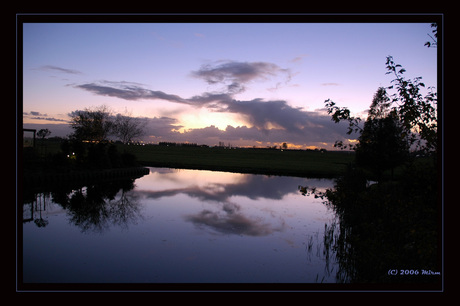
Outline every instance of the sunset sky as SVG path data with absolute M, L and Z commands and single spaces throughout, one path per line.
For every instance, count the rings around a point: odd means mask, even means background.
M 335 141 L 347 139 L 345 125 L 335 125 L 324 111 L 324 101 L 329 98 L 341 106 L 346 106 L 356 114 L 365 114 L 379 85 L 388 87 L 393 76 L 385 74 L 386 56 L 390 55 L 407 70 L 406 76 L 410 78 L 421 76 L 427 86 L 437 86 L 437 49 L 423 46 L 431 32 L 430 23 L 23 23 L 23 123 L 26 128 L 49 128 L 53 136 L 65 136 L 71 132 L 68 126 L 68 114 L 75 110 L 104 105 L 110 107 L 115 114 L 127 111 L 147 120 L 145 141 L 156 143 L 163 141 L 186 142 L 213 145 L 223 142 L 238 146 L 272 146 L 287 142 L 290 147 L 314 147 L 330 149 Z

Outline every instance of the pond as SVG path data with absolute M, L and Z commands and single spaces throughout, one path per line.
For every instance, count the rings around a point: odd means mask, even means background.
M 194 170 L 185 170 L 161 168 L 150 168 L 149 174 L 137 179 L 114 181 L 71 189 L 61 188 L 55 191 L 25 196 L 23 208 L 23 283 L 322 283 L 335 282 L 336 264 L 323 243 L 325 228 L 334 223 L 334 213 L 315 197 L 301 195 L 297 186 L 314 186 L 320 191 L 333 186 L 333 180 L 244 174 Z

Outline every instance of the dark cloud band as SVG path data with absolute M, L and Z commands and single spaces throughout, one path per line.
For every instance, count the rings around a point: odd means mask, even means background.
M 210 137 L 216 139 L 223 138 L 239 140 L 250 138 L 254 140 L 266 138 L 269 132 L 272 142 L 288 141 L 294 143 L 307 143 L 313 139 L 317 142 L 326 141 L 334 141 L 342 138 L 346 130 L 343 125 L 333 123 L 328 116 L 315 112 L 308 112 L 302 108 L 290 106 L 285 100 L 272 100 L 266 101 L 259 98 L 245 101 L 233 99 L 235 95 L 244 90 L 249 82 L 283 74 L 289 79 L 291 72 L 287 69 L 283 69 L 273 63 L 259 62 L 247 62 L 222 61 L 209 65 L 204 65 L 199 70 L 191 72 L 193 76 L 204 80 L 209 84 L 222 84 L 226 87 L 221 91 L 213 92 L 206 92 L 187 99 L 173 94 L 147 89 L 140 83 L 103 81 L 72 86 L 98 95 L 114 97 L 130 101 L 145 100 L 163 100 L 198 107 L 204 107 L 214 112 L 232 113 L 237 114 L 248 123 L 249 127 L 240 128 L 227 127 L 226 131 L 222 131 L 212 126 L 204 129 L 193 129 L 182 133 L 178 133 L 176 124 L 168 121 L 167 128 L 162 130 L 164 139 L 173 140 L 179 140 L 186 136 L 186 141 L 202 142 L 194 139 Z M 158 130 L 152 130 L 152 134 L 158 134 Z

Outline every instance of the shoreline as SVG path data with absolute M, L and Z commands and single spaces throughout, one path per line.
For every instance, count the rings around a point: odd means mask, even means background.
M 132 167 L 96 170 L 87 170 L 75 171 L 64 173 L 45 172 L 29 173 L 23 173 L 23 187 L 42 187 L 47 185 L 51 185 L 55 186 L 60 185 L 71 184 L 86 183 L 94 181 L 99 181 L 137 177 L 149 174 L 150 170 L 145 167 L 140 166 L 138 167 Z
M 231 149 L 217 148 L 183 147 L 120 145 L 118 151 L 127 152 L 136 156 L 138 163 L 144 166 L 168 168 L 205 170 L 267 175 L 322 178 L 335 178 L 341 175 L 346 169 L 346 165 L 354 160 L 354 154 L 344 152 L 326 151 L 328 152 L 314 151 L 259 149 L 245 149 L 241 148 Z
M 284 176 L 308 178 L 324 178 L 333 179 L 339 176 L 341 172 L 309 171 L 290 169 L 273 169 L 249 167 L 240 166 L 222 165 L 191 164 L 178 163 L 174 164 L 169 163 L 140 161 L 143 167 L 167 168 L 176 169 L 199 170 L 215 171 L 248 174 L 260 175 L 275 176 Z

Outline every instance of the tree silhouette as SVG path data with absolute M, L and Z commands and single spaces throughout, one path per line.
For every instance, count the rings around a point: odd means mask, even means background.
M 48 129 L 41 129 L 37 132 L 37 136 L 41 138 L 43 141 L 43 139 L 51 134 L 51 131 Z
M 132 117 L 128 114 L 122 115 L 118 113 L 114 120 L 113 127 L 113 131 L 114 135 L 118 137 L 125 144 L 130 142 L 134 139 L 138 137 L 143 135 L 144 131 L 144 127 L 146 123 L 146 121 L 139 118 Z
M 432 47 L 437 47 L 437 23 L 431 23 L 432 30 L 433 36 L 429 34 L 427 34 L 431 39 L 432 40 L 431 42 L 429 41 L 425 42 L 425 44 L 423 44 L 429 48 Z
M 375 118 L 369 117 L 365 123 L 357 145 L 355 149 L 356 153 L 356 164 L 364 168 L 371 170 L 378 180 L 380 180 L 384 171 L 391 168 L 391 177 L 393 178 L 393 169 L 406 161 L 409 156 L 409 148 L 408 143 L 404 136 L 404 131 L 402 126 L 398 119 L 392 115 L 382 118 Z
M 94 109 L 87 108 L 84 110 L 80 110 L 74 111 L 69 114 L 71 118 L 71 126 L 74 130 L 72 137 L 80 141 L 91 141 L 98 142 L 106 140 L 108 136 L 111 132 L 113 127 L 113 123 L 110 119 L 111 115 L 108 107 L 104 106 L 99 107 Z
M 41 138 L 41 149 L 43 155 L 44 139 L 51 134 L 51 131 L 48 129 L 41 129 L 37 132 L 37 136 Z
M 399 118 L 406 133 L 410 138 L 411 145 L 416 144 L 419 150 L 429 153 L 437 152 L 437 93 L 433 87 L 428 87 L 428 93 L 423 97 L 422 90 L 426 85 L 421 81 L 423 77 L 417 77 L 413 79 L 407 79 L 402 75 L 407 71 L 400 65 L 395 63 L 392 56 L 388 56 L 386 63 L 387 70 L 386 74 L 394 74 L 396 78 L 390 82 L 394 84 L 386 88 L 388 89 L 396 89 L 396 91 L 391 97 L 391 104 L 396 105 L 392 109 Z
M 368 118 L 374 119 L 377 118 L 382 118 L 386 117 L 389 113 L 389 109 L 390 105 L 391 105 L 390 100 L 384 87 L 379 87 L 377 91 L 374 95 L 373 100 L 368 113 Z

